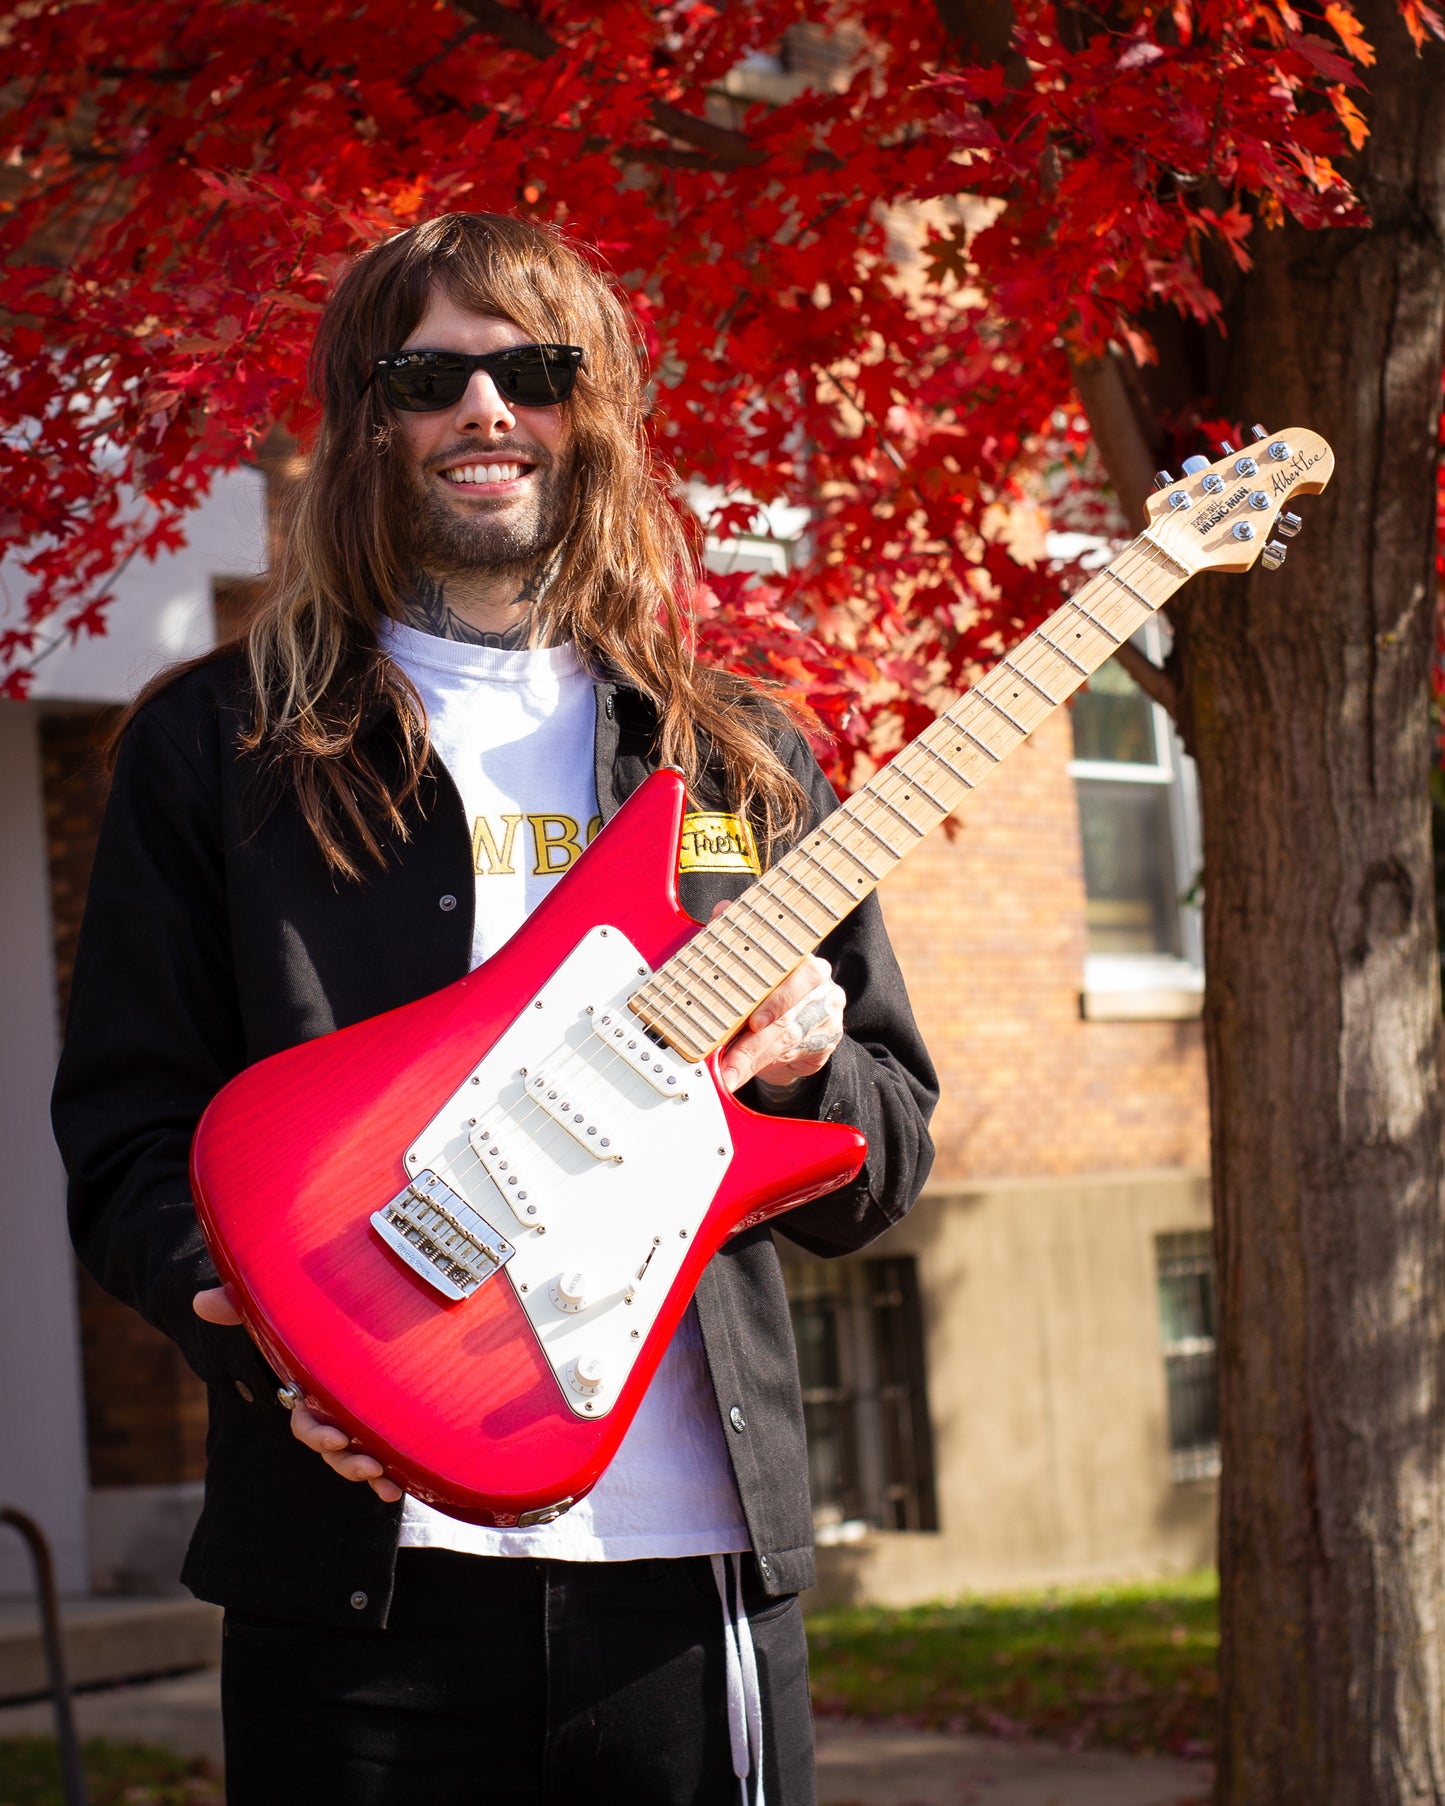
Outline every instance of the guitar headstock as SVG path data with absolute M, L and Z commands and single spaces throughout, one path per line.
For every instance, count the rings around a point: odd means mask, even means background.
M 1294 496 L 1322 491 L 1334 469 L 1333 451 L 1321 436 L 1305 429 L 1288 429 L 1272 435 L 1259 426 L 1251 428 L 1252 444 L 1239 450 L 1225 444 L 1221 458 L 1210 464 L 1201 455 L 1184 460 L 1185 475 L 1176 482 L 1165 471 L 1156 475 L 1156 492 L 1146 503 L 1151 537 L 1192 574 L 1205 569 L 1242 573 L 1259 559 L 1267 569 L 1275 569 L 1284 561 L 1287 540 L 1299 532 L 1302 521 L 1287 508 Z

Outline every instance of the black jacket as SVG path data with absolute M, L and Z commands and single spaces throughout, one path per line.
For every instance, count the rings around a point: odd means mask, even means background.
M 69 1213 L 76 1250 L 98 1282 L 175 1340 L 211 1392 L 206 1498 L 182 1577 L 197 1595 L 243 1611 L 339 1624 L 386 1623 L 400 1508 L 337 1476 L 292 1436 L 271 1373 L 243 1330 L 206 1325 L 191 1310 L 193 1294 L 217 1281 L 189 1198 L 187 1150 L 208 1099 L 242 1067 L 284 1048 L 415 999 L 467 972 L 475 895 L 470 840 L 456 786 L 435 762 L 385 867 L 354 883 L 332 877 L 290 799 L 269 792 L 260 763 L 237 750 L 248 707 L 242 661 L 220 656 L 183 675 L 140 710 L 125 734 L 95 858 L 53 1108 L 55 1132 L 70 1174 Z M 870 897 L 821 947 L 849 999 L 846 1032 L 809 1104 L 813 1114 L 861 1127 L 871 1148 L 859 1180 L 780 1219 L 783 1234 L 824 1256 L 862 1247 L 909 1209 L 932 1163 L 927 1124 L 937 1090 L 875 902 Z M 772 1235 L 766 1226 L 734 1236 L 708 1266 L 696 1300 L 713 1386 L 763 1585 L 774 1594 L 813 1583 L 812 1542 L 802 1408 L 786 1298 Z M 631 689 L 598 682 L 595 766 L 599 811 L 609 819 L 656 765 L 651 707 Z M 691 873 L 682 878 L 684 905 L 700 919 L 750 881 L 745 873 Z M 780 749 L 809 792 L 815 821 L 837 800 L 798 735 L 788 729 Z M 695 807 L 720 808 L 720 796 L 697 796 Z

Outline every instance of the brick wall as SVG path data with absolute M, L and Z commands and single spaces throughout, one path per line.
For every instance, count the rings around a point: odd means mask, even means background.
M 201 1478 L 204 1471 L 205 1386 L 189 1371 L 174 1345 L 131 1310 L 111 1298 L 76 1265 L 90 1478 L 95 1487 L 164 1484 Z M 81 917 L 106 786 L 99 748 L 113 714 L 88 712 L 49 715 L 41 724 L 41 747 L 59 1011 L 64 1020 Z
M 884 910 L 923 1032 L 940 1071 L 944 1093 L 934 1127 L 939 1151 L 936 1179 L 1068 1174 L 1151 1167 L 1202 1167 L 1207 1161 L 1207 1114 L 1201 1031 L 1198 1022 L 1084 1022 L 1079 1011 L 1085 953 L 1084 890 L 1075 785 L 1067 770 L 1072 747 L 1069 717 L 1061 711 L 1016 752 L 967 805 L 962 832 L 952 841 L 937 833 L 888 881 L 882 892 Z

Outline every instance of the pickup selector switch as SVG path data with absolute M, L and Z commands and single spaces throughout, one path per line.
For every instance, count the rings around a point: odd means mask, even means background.
M 560 1310 L 575 1313 L 585 1309 L 589 1301 L 586 1276 L 579 1271 L 561 1273 L 551 1287 L 552 1300 Z

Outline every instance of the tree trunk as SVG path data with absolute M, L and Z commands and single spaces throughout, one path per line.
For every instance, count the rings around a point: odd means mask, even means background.
M 1306 526 L 1280 573 L 1197 581 L 1180 612 L 1180 668 L 1187 730 L 1199 769 L 1205 841 L 1206 1012 L 1220 1316 L 1222 1734 L 1217 1798 L 1222 1806 L 1374 1806 L 1445 1800 L 1445 1263 L 1437 969 L 1427 784 L 1435 604 L 1435 467 L 1445 325 L 1445 50 L 1435 42 L 1417 59 L 1393 0 L 1357 5 L 1381 61 L 1369 74 L 1371 135 L 1353 173 L 1375 224 L 1369 231 L 1256 231 L 1256 266 L 1231 305 L 1226 415 L 1318 429 L 1334 444 L 1338 470 L 1328 491 L 1299 505 Z

